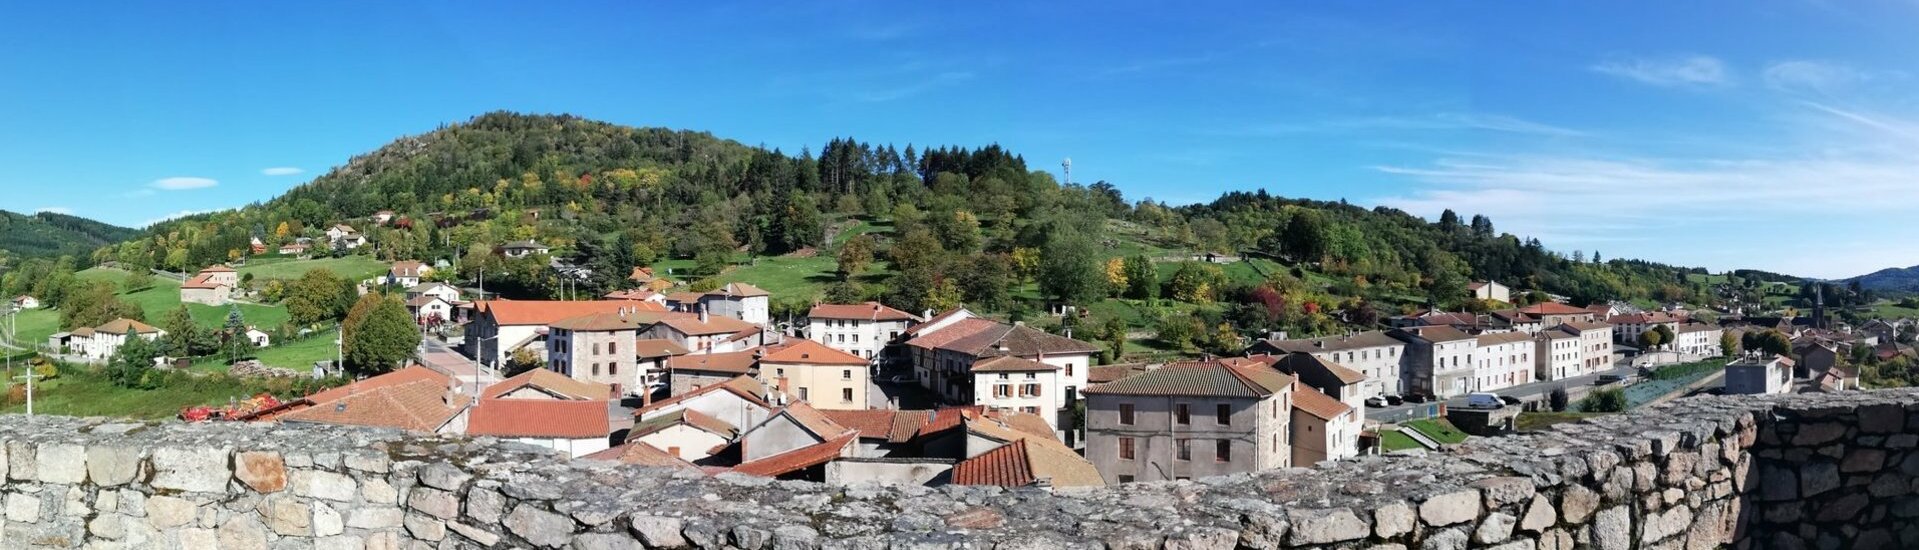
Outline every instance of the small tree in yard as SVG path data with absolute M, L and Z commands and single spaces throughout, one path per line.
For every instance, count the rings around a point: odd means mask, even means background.
M 1646 331 L 1640 333 L 1637 337 L 1637 342 L 1642 349 L 1650 350 L 1655 349 L 1664 342 L 1662 334 L 1656 331 Z
M 1565 411 L 1569 404 L 1569 395 L 1564 387 L 1555 387 L 1549 395 L 1549 405 L 1552 411 L 1561 412 Z
M 379 373 L 390 371 L 411 355 L 421 338 L 413 320 L 402 303 L 396 298 L 375 293 L 369 293 L 359 299 L 349 311 L 342 327 L 344 352 L 347 367 L 358 372 Z
M 1652 331 L 1659 334 L 1659 339 L 1661 343 L 1668 345 L 1676 343 L 1676 335 L 1672 328 L 1665 325 L 1658 325 Z
M 1618 389 L 1606 389 L 1594 391 L 1579 402 L 1580 411 L 1589 413 L 1606 412 L 1623 412 L 1626 408 L 1627 402 L 1623 391 Z
M 149 388 L 152 382 L 147 375 L 150 371 L 159 353 L 153 344 L 140 336 L 136 331 L 130 329 L 123 344 L 119 347 L 112 361 L 108 366 L 106 374 L 115 385 L 126 388 Z
M 247 336 L 247 329 L 242 312 L 236 304 L 230 307 L 223 331 L 223 337 L 225 341 L 224 349 L 228 356 L 229 365 L 252 356 L 253 345 Z
M 1719 343 L 1720 349 L 1723 356 L 1734 356 L 1738 351 L 1739 340 L 1731 333 L 1723 333 Z

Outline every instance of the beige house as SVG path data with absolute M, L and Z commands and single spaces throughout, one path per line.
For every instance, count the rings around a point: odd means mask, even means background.
M 1059 427 L 1057 396 L 1063 389 L 1060 377 L 1062 370 L 1059 366 L 1014 356 L 997 356 L 976 361 L 971 366 L 974 404 L 986 406 L 989 410 L 1012 411 L 1034 415 L 1044 420 L 1048 426 Z
M 1511 303 L 1511 289 L 1506 286 L 1495 281 L 1478 281 L 1467 284 L 1475 299 L 1486 300 L 1495 300 L 1501 302 Z
M 972 365 L 985 360 L 1002 356 L 1012 356 L 1058 367 L 1059 391 L 1051 393 L 1054 409 L 1066 407 L 1070 397 L 1085 389 L 1092 355 L 1100 350 L 1098 346 L 1065 336 L 1051 334 L 1021 323 L 1007 324 L 980 318 L 969 318 L 952 323 L 931 333 L 923 333 L 907 342 L 909 352 L 913 354 L 916 372 L 922 377 L 922 383 L 950 403 L 979 403 L 990 388 L 977 385 L 977 377 L 972 374 Z
M 1469 387 L 1471 391 L 1487 392 L 1530 383 L 1535 380 L 1536 366 L 1534 355 L 1537 347 L 1531 335 L 1521 332 L 1479 334 L 1472 357 L 1473 367 Z
M 1593 374 L 1612 369 L 1614 365 L 1613 354 L 1613 327 L 1609 323 L 1588 321 L 1575 321 L 1560 325 L 1565 331 L 1579 335 L 1581 362 L 1581 374 Z
M 854 410 L 867 409 L 869 404 L 869 389 L 872 385 L 867 359 L 806 339 L 790 339 L 780 345 L 765 347 L 759 359 L 758 374 L 762 380 L 821 410 Z
M 667 357 L 665 361 L 671 396 L 678 396 L 743 376 L 748 376 L 757 379 L 756 372 L 760 350 L 756 348 L 736 352 L 684 354 Z
M 1323 461 L 1349 458 L 1358 455 L 1358 436 L 1364 422 L 1359 410 L 1304 384 L 1295 384 L 1293 392 L 1294 404 L 1291 415 L 1292 464 L 1297 467 L 1308 467 Z
M 594 313 L 558 321 L 550 324 L 547 340 L 548 366 L 553 370 L 577 380 L 611 386 L 614 395 L 623 395 L 643 389 L 634 346 L 636 336 L 643 325 L 639 319 L 619 313 Z
M 1141 481 L 1165 481 L 1278 469 L 1292 466 L 1293 378 L 1268 368 L 1252 366 L 1230 366 L 1217 361 L 1172 364 L 1086 390 L 1086 458 L 1093 463 L 1108 484 Z
M 181 301 L 187 303 L 196 303 L 215 306 L 228 304 L 234 290 L 238 285 L 239 278 L 237 272 L 231 268 L 223 265 L 215 265 L 202 270 L 193 277 L 183 282 L 181 286 Z
M 1578 333 L 1556 327 L 1539 331 L 1534 337 L 1535 376 L 1538 381 L 1546 381 L 1561 380 L 1580 375 L 1583 370 L 1584 357 L 1581 351 L 1581 341 Z

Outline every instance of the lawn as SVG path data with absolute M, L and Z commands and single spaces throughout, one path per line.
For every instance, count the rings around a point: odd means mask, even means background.
M 178 281 L 156 276 L 153 280 L 153 287 L 137 292 L 120 294 L 121 299 L 141 308 L 148 324 L 157 323 L 170 311 L 180 306 Z M 22 312 L 19 317 L 18 341 L 24 343 L 42 343 L 52 334 L 60 331 L 60 311 L 44 308 Z M 238 304 L 246 322 L 270 332 L 287 321 L 288 315 L 284 307 L 253 304 Z M 224 327 L 229 306 L 210 306 L 202 304 L 187 304 L 190 313 L 200 325 L 211 328 Z M 125 279 L 126 272 L 112 268 L 91 268 L 75 275 L 84 279 L 109 281 L 118 284 Z
M 1417 430 L 1421 433 L 1442 444 L 1454 444 L 1462 442 L 1467 438 L 1467 434 L 1459 430 L 1448 421 L 1442 418 L 1410 421 L 1403 423 L 1402 427 Z
M 1396 430 L 1380 430 L 1382 452 L 1388 452 L 1415 449 L 1425 449 L 1425 447 L 1410 437 Z
M 1515 420 L 1515 429 L 1522 432 L 1545 430 L 1556 424 L 1579 421 L 1583 419 L 1601 415 L 1601 413 L 1561 412 L 1523 412 Z
M 268 280 L 272 279 L 287 280 L 297 279 L 312 269 L 327 268 L 336 275 L 355 281 L 371 278 L 384 273 L 388 270 L 388 264 L 366 256 L 353 255 L 339 258 L 319 258 L 303 260 L 289 257 L 262 257 L 249 260 L 246 265 L 237 269 L 242 277 L 251 274 L 257 280 Z
M 837 280 L 838 263 L 836 257 L 824 253 L 814 257 L 762 256 L 756 259 L 738 258 L 735 264 L 713 279 L 721 283 L 743 282 L 762 288 L 773 294 L 775 300 L 800 299 L 819 296 L 827 285 Z M 664 271 L 665 276 L 681 282 L 690 282 L 698 278 L 688 275 L 694 268 L 693 260 L 664 260 L 655 264 L 655 269 Z M 891 274 L 886 262 L 876 262 L 857 280 L 864 284 L 878 283 Z
M 56 378 L 35 384 L 35 413 L 77 416 L 107 416 L 152 419 L 172 418 L 184 407 L 194 405 L 223 405 L 230 399 L 245 399 L 262 392 L 270 392 L 283 398 L 296 392 L 288 381 L 257 381 L 243 380 L 217 375 L 188 380 L 180 380 L 160 389 L 142 390 L 123 388 L 115 385 L 97 373 L 69 371 Z M 25 413 L 25 402 L 12 402 L 0 397 L 0 413 Z
M 338 334 L 337 329 L 330 329 L 325 331 L 312 334 L 303 339 L 274 342 L 274 345 L 258 350 L 255 358 L 268 366 L 283 368 L 300 372 L 308 372 L 316 361 L 333 360 L 338 352 L 335 341 Z M 223 357 L 217 356 L 201 357 L 193 363 L 191 368 L 215 372 L 225 372 L 229 367 Z

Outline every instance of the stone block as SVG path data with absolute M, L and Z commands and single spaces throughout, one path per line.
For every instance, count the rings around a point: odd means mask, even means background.
M 1527 502 L 1537 491 L 1534 483 L 1529 477 L 1509 476 L 1484 479 L 1470 485 L 1481 490 L 1488 509 L 1494 509 L 1510 505 Z
M 509 531 L 532 544 L 549 547 L 556 547 L 566 543 L 572 537 L 575 527 L 573 520 L 561 515 L 527 504 L 517 505 L 501 522 Z
M 288 487 L 297 495 L 340 502 L 348 502 L 354 500 L 358 490 L 357 484 L 352 478 L 342 474 L 318 470 L 295 470 L 289 474 Z
M 1375 534 L 1382 539 L 1390 539 L 1400 535 L 1413 532 L 1418 519 L 1411 506 L 1403 502 L 1394 502 L 1378 507 L 1374 511 Z
M 393 486 L 383 479 L 375 477 L 361 480 L 361 496 L 367 503 L 382 504 L 396 504 L 398 500 L 398 492 Z
M 1335 509 L 1295 510 L 1290 512 L 1291 527 L 1289 543 L 1293 545 L 1315 545 L 1362 539 L 1366 537 L 1372 529 L 1349 508 L 1333 508 Z
M 116 446 L 93 446 L 88 448 L 86 462 L 88 479 L 95 485 L 106 487 L 125 485 L 132 482 L 139 474 L 144 453 L 139 448 Z
M 313 537 L 329 537 L 343 533 L 345 527 L 342 515 L 331 506 L 323 502 L 316 501 L 311 503 Z
M 1617 506 L 1596 512 L 1592 526 L 1593 546 L 1599 550 L 1628 550 L 1633 548 L 1631 512 L 1629 506 Z
M 455 496 L 445 491 L 425 488 L 416 488 L 411 490 L 408 499 L 408 508 L 444 520 L 457 519 L 459 512 L 459 502 Z
M 377 530 L 393 529 L 402 526 L 403 513 L 398 507 L 374 507 L 351 509 L 347 514 L 346 526 L 356 529 Z
M 198 515 L 198 508 L 196 504 L 184 499 L 168 496 L 154 496 L 145 499 L 144 504 L 145 515 L 149 524 L 158 529 L 166 529 L 186 525 Z
M 260 522 L 248 515 L 236 515 L 218 528 L 218 547 L 222 550 L 267 550 L 267 531 Z
M 447 522 L 446 527 L 458 535 L 483 547 L 493 547 L 500 539 L 500 535 L 475 526 L 471 526 L 460 522 Z
M 274 493 L 284 490 L 287 485 L 287 469 L 283 458 L 278 452 L 240 452 L 235 455 L 235 476 L 251 490 L 261 493 Z
M 5 516 L 8 521 L 30 524 L 39 522 L 42 509 L 40 498 L 32 494 L 10 493 L 5 496 Z
M 1545 530 L 1557 524 L 1557 511 L 1549 499 L 1543 495 L 1535 494 L 1519 524 L 1521 530 L 1531 533 L 1541 533 Z
M 682 533 L 684 524 L 681 518 L 639 515 L 631 518 L 631 530 L 647 546 L 655 548 L 678 548 L 689 544 Z
M 616 533 L 587 533 L 574 537 L 570 545 L 571 550 L 643 550 L 639 542 L 628 535 Z M 767 545 L 766 548 L 776 548 L 776 545 Z M 812 547 L 817 547 L 817 543 Z
M 304 537 L 312 535 L 312 509 L 306 502 L 286 496 L 275 496 L 263 500 L 259 506 L 258 511 L 267 527 L 281 536 L 297 536 Z
M 9 468 L 5 473 L 8 479 L 19 481 L 34 481 L 38 479 L 35 447 L 32 442 L 15 440 L 5 442 Z
M 1473 541 L 1478 544 L 1483 545 L 1497 544 L 1511 537 L 1517 521 L 1513 516 L 1500 512 L 1493 512 L 1483 519 L 1475 530 L 1473 536 Z
M 446 532 L 446 523 L 438 519 L 419 514 L 409 514 L 404 517 L 403 523 L 408 533 L 417 540 L 430 541 L 439 541 L 445 538 Z
M 38 463 L 35 479 L 43 483 L 78 484 L 86 481 L 86 452 L 84 446 L 68 443 L 50 443 L 39 445 L 36 451 L 36 459 Z
M 1477 518 L 1481 510 L 1481 500 L 1479 490 L 1470 489 L 1441 494 L 1429 498 L 1419 506 L 1420 518 L 1429 526 L 1446 526 L 1471 521 Z
M 473 476 L 449 464 L 443 463 L 435 463 L 427 465 L 419 470 L 418 477 L 421 484 L 425 486 L 448 491 L 458 491 Z
M 151 483 L 154 488 L 191 492 L 222 493 L 227 491 L 229 480 L 233 477 L 228 461 L 231 450 L 224 448 L 205 448 L 187 449 L 172 447 L 165 447 L 154 450 L 150 461 L 154 470 Z

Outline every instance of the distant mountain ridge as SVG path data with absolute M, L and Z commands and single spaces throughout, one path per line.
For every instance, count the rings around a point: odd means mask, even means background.
M 1919 266 L 1899 268 L 1887 268 L 1865 275 L 1844 279 L 1843 282 L 1849 283 L 1857 281 L 1863 289 L 1876 292 L 1919 292 Z
M 29 215 L 0 210 L 0 249 L 20 256 L 47 257 L 66 255 L 84 256 L 102 246 L 127 240 L 139 235 L 139 230 L 113 225 L 81 217 L 50 212 L 41 212 Z

